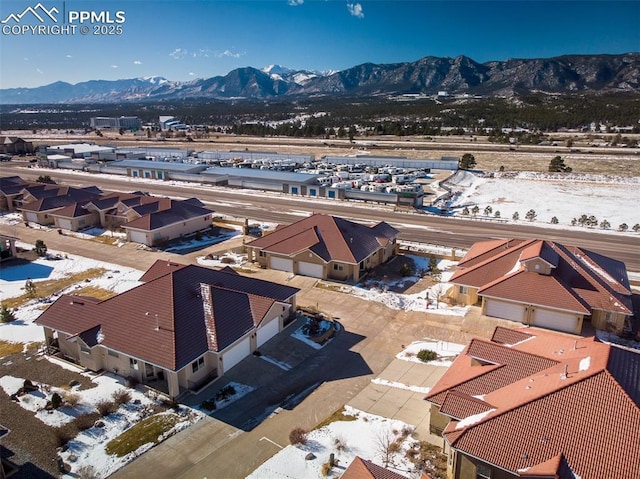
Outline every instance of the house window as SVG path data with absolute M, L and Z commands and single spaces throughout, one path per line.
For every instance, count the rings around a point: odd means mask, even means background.
M 339 264 L 334 264 L 333 267 L 334 270 L 338 271 L 342 271 L 343 269 L 343 265 Z
M 204 367 L 204 357 L 202 357 L 198 359 L 199 360 L 193 362 L 192 365 L 192 372 L 194 373 L 198 371 L 200 369 Z
M 130 368 L 134 370 L 138 370 L 139 369 L 138 362 L 136 359 L 132 358 L 130 358 Z
M 108 350 L 108 355 L 115 358 L 119 358 L 119 354 L 117 352 L 110 350 Z
M 91 354 L 91 349 L 83 345 L 80 345 L 80 351 L 86 354 Z
M 476 479 L 491 479 L 492 475 L 491 474 L 491 468 L 483 464 L 478 464 L 476 470 Z
M 267 253 L 266 255 L 266 252 L 261 250 L 260 252 L 259 250 L 259 256 L 262 257 L 266 257 Z
M 468 287 L 464 286 L 459 286 L 459 290 L 460 294 L 468 294 Z
M 291 190 L 291 194 L 298 194 L 298 187 L 292 187 Z

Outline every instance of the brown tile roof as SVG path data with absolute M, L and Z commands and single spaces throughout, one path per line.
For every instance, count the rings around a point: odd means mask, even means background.
M 129 228 L 141 230 L 150 231 L 164 227 L 169 225 L 212 214 L 212 210 L 207 209 L 186 200 L 182 201 L 162 198 L 155 201 L 148 201 L 141 205 L 134 207 L 134 209 L 141 217 L 125 223 L 122 227 L 126 229 Z
M 342 479 L 406 479 L 406 477 L 383 467 L 377 465 L 370 461 L 357 456 L 354 459 L 341 476 Z
M 461 419 L 488 411 L 493 408 L 490 404 L 476 397 L 461 393 L 454 389 L 446 392 L 440 408 L 441 413 L 456 419 Z
M 87 210 L 86 206 L 88 202 L 85 201 L 81 202 L 76 202 L 69 205 L 58 210 L 51 214 L 52 216 L 57 217 L 70 218 L 74 218 L 91 215 L 91 211 Z
M 491 341 L 495 343 L 507 345 L 514 345 L 523 341 L 528 340 L 534 337 L 530 334 L 518 329 L 511 329 L 500 326 L 496 327 L 492 336 Z
M 640 477 L 640 353 L 599 342 L 592 338 L 584 338 L 528 328 L 526 334 L 533 338 L 513 343 L 494 344 L 494 348 L 487 347 L 487 342 L 474 340 L 433 388 L 429 399 L 441 397 L 449 401 L 448 416 L 461 417 L 460 412 L 471 413 L 460 421 L 452 420 L 445 430 L 444 437 L 455 449 L 523 477 L 571 477 L 571 471 L 583 479 L 622 477 Z M 463 402 L 459 397 L 476 395 L 487 386 L 488 381 L 460 383 L 459 378 L 478 376 L 466 371 L 486 367 L 476 365 L 479 360 L 486 362 L 500 361 L 498 365 L 513 365 L 521 372 L 531 369 L 529 375 L 513 374 L 510 382 L 492 381 L 493 385 L 481 398 L 491 409 L 465 409 L 475 397 Z M 459 403 L 457 415 L 451 414 L 451 406 Z M 505 332 L 496 332 L 493 337 L 505 338 Z M 540 368 L 544 360 L 548 361 L 549 367 Z M 528 369 L 522 361 L 532 361 Z
M 86 202 L 99 197 L 101 193 L 100 190 L 94 187 L 81 188 L 67 187 L 62 187 L 55 185 L 43 185 L 43 188 L 37 187 L 29 187 L 24 189 L 37 199 L 21 206 L 21 210 L 32 211 L 47 211 L 62 208 L 73 204 L 77 202 Z
M 247 246 L 270 252 L 289 255 L 293 255 L 308 248 L 326 262 L 335 261 L 354 264 L 358 263 L 380 249 L 398 236 L 398 231 L 384 222 L 369 227 L 337 217 L 323 214 L 315 214 L 287 226 L 277 228 L 274 232 L 247 244 Z
M 632 314 L 631 293 L 625 266 L 620 262 L 586 250 L 549 241 L 539 240 L 512 240 L 506 248 L 506 242 L 501 243 L 494 241 L 476 243 L 462 261 L 450 281 L 457 284 L 478 288 L 479 295 L 587 314 L 596 309 L 620 313 L 628 315 Z M 521 263 L 537 257 L 552 265 L 551 274 L 547 275 L 525 270 Z
M 297 293 L 298 289 L 221 270 L 215 270 L 193 265 L 183 266 L 158 260 L 142 278 L 145 283 L 109 299 L 96 303 L 68 295 L 61 296 L 38 318 L 37 323 L 72 335 L 78 335 L 83 339 L 101 332 L 103 346 L 168 369 L 179 370 L 210 349 L 222 350 L 264 319 L 268 309 L 267 305 L 277 301 L 285 302 Z M 205 310 L 213 311 L 212 322 L 206 323 Z M 209 298 L 204 298 L 202 285 L 212 293 Z M 209 335 L 212 330 L 215 334 L 214 342 Z

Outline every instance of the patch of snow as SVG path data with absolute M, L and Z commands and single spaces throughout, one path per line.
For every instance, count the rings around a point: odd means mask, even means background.
M 404 456 L 413 441 L 410 434 L 403 439 L 400 433 L 404 430 L 413 430 L 412 426 L 397 420 L 388 419 L 345 406 L 345 413 L 356 418 L 352 421 L 337 421 L 308 433 L 306 446 L 288 445 L 250 474 L 246 479 L 318 478 L 322 477 L 321 466 L 329 460 L 329 456 L 332 452 L 339 464 L 333 471 L 342 471 L 358 456 L 384 467 L 380 443 L 390 440 L 398 439 L 401 444 L 400 451 L 392 455 L 388 469 L 406 477 L 415 478 L 421 477 L 415 470 L 415 466 Z M 317 457 L 312 460 L 306 460 L 305 456 L 311 452 Z M 344 445 L 338 448 L 337 443 Z
M 493 408 L 486 411 L 466 417 L 457 423 L 455 429 L 458 430 L 477 423 L 481 421 L 490 414 L 496 410 Z
M 387 380 L 378 378 L 374 378 L 371 382 L 377 384 L 395 388 L 400 389 L 426 394 L 432 389 L 428 387 L 423 387 L 412 385 L 406 385 L 402 383 Z
M 579 371 L 585 371 L 589 369 L 590 365 L 591 358 L 590 357 L 586 357 L 582 359 L 581 358 L 579 365 Z
M 430 361 L 426 364 L 440 366 L 449 367 L 454 359 L 464 350 L 465 345 L 426 338 L 423 340 L 413 342 L 396 355 L 397 359 L 425 364 L 424 362 L 417 358 L 418 352 L 422 350 L 430 350 L 436 352 L 438 356 L 437 360 Z
M 275 359 L 265 355 L 259 355 L 260 359 L 275 365 L 281 369 L 287 371 L 291 370 L 292 368 L 293 367 L 286 363 Z

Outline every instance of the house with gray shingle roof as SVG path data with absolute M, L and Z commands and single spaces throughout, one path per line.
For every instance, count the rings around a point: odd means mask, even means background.
M 457 302 L 465 304 L 482 304 L 482 314 L 546 328 L 579 334 L 582 330 L 583 321 L 589 321 L 597 329 L 614 331 L 620 333 L 633 315 L 632 296 L 626 269 L 623 263 L 588 250 L 574 246 L 567 246 L 553 241 L 530 239 L 507 239 L 475 243 L 459 263 L 456 271 L 449 281 L 455 285 L 450 294 Z
M 265 267 L 323 279 L 350 280 L 357 281 L 368 271 L 396 256 L 398 250 L 397 239 L 399 232 L 388 224 L 384 222 L 369 226 L 356 223 L 339 217 L 322 214 L 315 214 L 286 226 L 279 227 L 274 231 L 247 244 L 248 260 L 256 262 Z
M 640 477 L 640 352 L 601 342 L 592 337 L 585 338 L 532 328 L 509 330 L 498 327 L 490 340 L 474 338 L 429 392 L 426 399 L 430 404 L 430 440 L 436 442 L 439 437 L 449 458 L 447 476 L 454 479 L 473 477 L 494 478 L 566 478 L 599 479 Z
M 141 278 L 143 284 L 109 299 L 101 301 L 91 298 L 63 294 L 36 321 L 43 326 L 49 353 L 59 355 L 93 371 L 106 370 L 127 377 L 133 377 L 141 382 L 175 397 L 187 390 L 196 390 L 226 372 L 282 330 L 295 313 L 295 296 L 299 289 L 241 275 L 230 268 L 218 270 L 192 265 L 184 265 L 158 260 Z

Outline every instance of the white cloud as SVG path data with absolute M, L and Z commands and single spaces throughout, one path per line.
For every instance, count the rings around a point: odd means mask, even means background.
M 169 55 L 175 59 L 179 59 L 187 55 L 188 53 L 186 49 L 179 48 L 175 48 Z
M 133 63 L 137 65 L 141 65 L 142 63 L 141 61 L 137 60 L 136 59 Z
M 288 4 L 291 6 L 298 6 L 303 4 L 304 2 L 304 0 L 288 0 Z
M 113 64 L 112 66 L 111 64 L 111 68 L 116 69 L 118 68 L 118 65 Z
M 364 18 L 364 14 L 363 9 L 360 3 L 354 3 L 356 4 L 348 3 L 347 2 L 347 7 L 351 15 L 356 17 L 359 18 Z
M 44 72 L 39 68 L 37 68 L 36 71 L 40 74 L 44 74 Z
M 216 53 L 216 57 L 220 58 L 225 57 L 239 58 L 246 53 L 241 53 L 233 52 L 227 49 L 226 51 Z
M 29 58 L 28 57 L 24 57 L 24 61 L 29 61 Z
M 195 76 L 195 73 L 193 72 L 189 72 L 188 75 L 191 76 Z
M 72 55 L 71 54 L 67 54 L 66 57 L 67 58 L 72 58 Z

